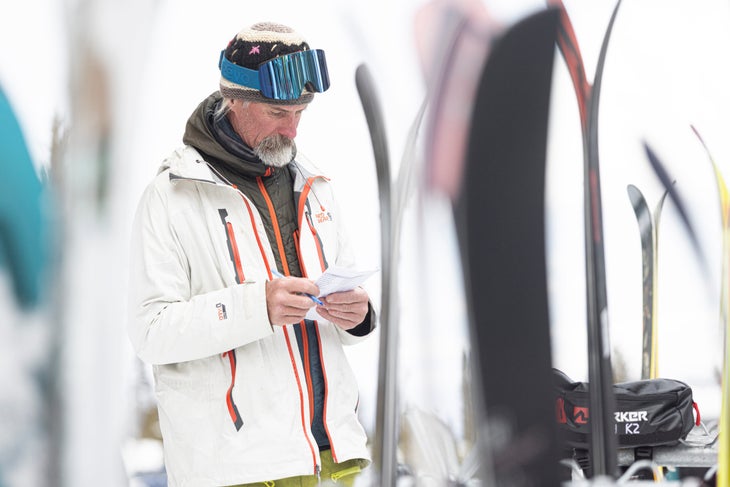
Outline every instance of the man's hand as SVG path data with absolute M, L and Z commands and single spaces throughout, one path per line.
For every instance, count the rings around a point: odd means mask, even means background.
M 355 289 L 348 291 L 333 293 L 322 299 L 324 306 L 317 306 L 317 313 L 324 318 L 330 321 L 339 327 L 344 330 L 349 330 L 357 326 L 364 320 L 368 310 L 368 295 L 366 291 L 360 287 L 356 287 Z
M 304 319 L 307 312 L 315 303 L 305 293 L 316 296 L 319 292 L 319 288 L 309 279 L 289 276 L 266 281 L 266 292 L 267 308 L 269 320 L 272 325 L 281 326 L 296 323 Z

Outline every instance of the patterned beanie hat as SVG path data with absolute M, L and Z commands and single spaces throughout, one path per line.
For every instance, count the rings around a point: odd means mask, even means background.
M 262 63 L 279 56 L 309 49 L 309 46 L 302 36 L 289 27 L 280 24 L 269 22 L 261 22 L 239 32 L 229 43 L 223 54 L 230 62 L 256 71 Z M 305 89 L 297 100 L 277 100 L 264 97 L 259 90 L 240 85 L 220 77 L 220 92 L 225 97 L 281 105 L 296 105 L 310 103 L 314 97 L 313 93 Z

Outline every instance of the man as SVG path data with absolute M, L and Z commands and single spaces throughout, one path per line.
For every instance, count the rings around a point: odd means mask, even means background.
M 375 317 L 366 292 L 361 288 L 330 294 L 314 305 L 320 289 L 312 282 L 331 264 L 348 267 L 354 264 L 329 182 L 314 166 L 297 156 L 294 140 L 301 115 L 316 92 L 324 92 L 330 85 L 323 51 L 311 50 L 300 34 L 280 24 L 260 23 L 238 33 L 221 54 L 220 90 L 202 102 L 188 120 L 183 139 L 185 146 L 168 158 L 140 201 L 134 225 L 131 291 L 133 311 L 130 336 L 138 356 L 153 366 L 169 485 L 201 486 L 256 485 L 315 485 L 321 479 L 352 485 L 353 475 L 370 462 L 365 433 L 357 418 L 358 390 L 341 345 L 359 342 L 374 329 Z M 312 306 L 323 320 L 304 319 Z

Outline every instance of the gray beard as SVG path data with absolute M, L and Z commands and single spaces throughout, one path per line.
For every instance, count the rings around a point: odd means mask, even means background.
M 294 140 L 279 134 L 268 137 L 262 140 L 254 150 L 255 153 L 265 165 L 275 167 L 283 167 L 293 160 L 297 152 Z

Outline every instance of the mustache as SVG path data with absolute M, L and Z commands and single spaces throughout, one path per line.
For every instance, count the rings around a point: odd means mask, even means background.
M 283 135 L 279 134 L 274 134 L 263 139 L 260 143 L 257 149 L 264 151 L 274 151 L 292 147 L 294 144 L 294 140 Z

